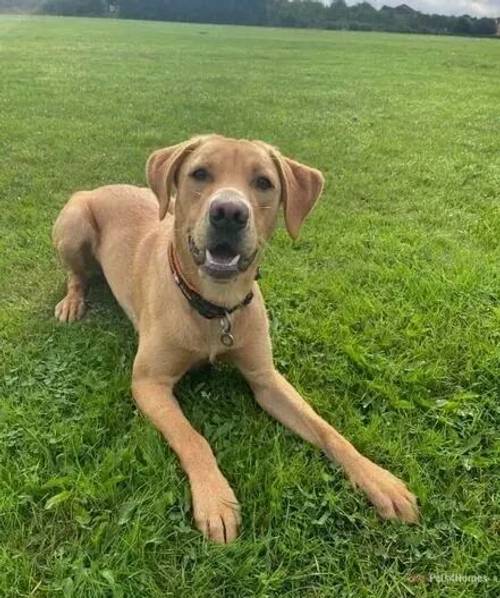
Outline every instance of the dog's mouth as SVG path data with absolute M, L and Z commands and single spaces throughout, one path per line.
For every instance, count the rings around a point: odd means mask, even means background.
M 202 271 L 211 277 L 218 280 L 226 280 L 232 278 L 245 271 L 256 257 L 257 249 L 249 255 L 245 255 L 229 242 L 216 242 L 211 244 L 203 249 L 197 246 L 191 235 L 188 235 L 188 244 L 190 252 L 196 265 L 200 267 Z

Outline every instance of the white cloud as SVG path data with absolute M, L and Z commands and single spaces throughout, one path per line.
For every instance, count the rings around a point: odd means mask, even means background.
M 384 5 L 391 6 L 397 6 L 404 3 L 419 11 L 430 14 L 434 13 L 446 15 L 460 15 L 467 14 L 478 17 L 500 17 L 500 0 L 367 0 L 373 5 L 379 8 Z M 347 0 L 348 5 L 355 4 L 362 0 Z

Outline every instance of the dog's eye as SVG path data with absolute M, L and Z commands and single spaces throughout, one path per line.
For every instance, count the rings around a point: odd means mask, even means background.
M 272 183 L 271 183 L 270 179 L 264 176 L 260 176 L 256 178 L 255 182 L 255 186 L 260 190 L 264 191 L 269 189 L 273 187 Z
M 204 168 L 198 168 L 191 173 L 192 178 L 200 182 L 208 180 L 209 176 L 209 175 L 208 171 Z

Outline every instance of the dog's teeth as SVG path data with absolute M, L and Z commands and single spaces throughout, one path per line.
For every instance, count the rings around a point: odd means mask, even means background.
M 206 249 L 205 259 L 206 263 L 213 264 L 221 266 L 231 267 L 236 266 L 240 258 L 240 253 L 230 259 L 222 259 L 214 257 L 210 250 Z

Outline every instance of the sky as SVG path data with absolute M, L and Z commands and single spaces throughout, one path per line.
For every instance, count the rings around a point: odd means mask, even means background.
M 478 17 L 500 17 L 500 0 L 366 0 L 378 8 L 384 5 L 391 6 L 397 6 L 404 3 L 419 11 L 429 14 L 458 15 L 467 14 Z M 349 5 L 357 3 L 362 0 L 346 0 Z

